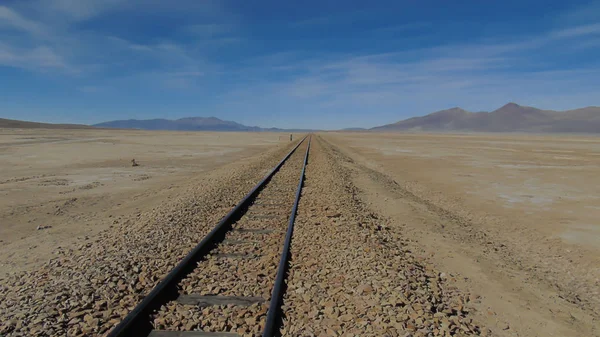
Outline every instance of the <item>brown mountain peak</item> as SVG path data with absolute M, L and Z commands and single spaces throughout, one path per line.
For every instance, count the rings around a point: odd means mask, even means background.
M 518 104 L 513 102 L 510 102 L 506 104 L 499 109 L 508 108 L 518 108 L 522 107 Z
M 512 102 L 511 102 L 507 104 L 506 104 L 500 108 L 492 112 L 494 114 L 501 114 L 518 115 L 536 113 L 540 113 L 543 111 L 542 110 L 532 107 L 526 106 L 522 106 Z
M 469 113 L 469 112 L 459 107 L 455 107 L 451 108 L 435 112 L 436 113 L 432 113 L 432 115 L 434 114 L 438 115 L 443 114 L 452 114 L 452 115 Z

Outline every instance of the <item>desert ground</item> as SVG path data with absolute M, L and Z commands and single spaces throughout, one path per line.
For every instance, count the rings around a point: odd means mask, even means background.
M 58 248 L 75 244 L 119 222 L 120 217 L 149 210 L 174 197 L 189 180 L 205 171 L 248 157 L 289 141 L 282 135 L 274 133 L 213 133 L 161 132 L 109 130 L 0 129 L 0 277 L 7 273 L 35 268 Z M 131 159 L 135 160 L 140 166 L 132 167 Z
M 600 334 L 598 319 L 600 300 L 600 138 L 591 136 L 556 135 L 478 134 L 457 135 L 425 134 L 329 133 L 323 137 L 349 158 L 355 171 L 355 181 L 372 207 L 390 217 L 392 224 L 399 225 L 421 251 L 432 259 L 438 267 L 452 274 L 462 286 L 482 296 L 481 318 L 498 333 L 509 336 L 583 336 Z
M 436 134 L 325 132 L 314 135 L 291 250 L 289 289 L 284 299 L 283 336 L 327 335 L 394 336 L 600 336 L 600 176 L 600 138 L 588 136 L 493 134 Z M 118 323 L 290 149 L 289 134 L 263 133 L 157 132 L 112 130 L 30 130 L 0 129 L 0 300 L 0 335 L 84 336 L 103 335 Z M 190 317 L 186 311 L 156 319 L 199 330 L 202 317 Z M 243 327 L 245 323 L 263 320 L 266 310 L 241 316 L 241 326 L 224 326 L 231 331 L 245 331 L 244 336 L 259 336 Z M 299 155 L 294 155 L 295 165 L 282 170 L 295 187 Z

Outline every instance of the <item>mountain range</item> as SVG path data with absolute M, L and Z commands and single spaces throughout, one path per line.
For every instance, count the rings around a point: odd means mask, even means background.
M 105 128 L 135 129 L 148 130 L 162 130 L 185 131 L 255 131 L 278 132 L 304 132 L 313 130 L 293 129 L 265 128 L 254 126 L 248 126 L 231 121 L 227 121 L 214 117 L 189 117 L 175 120 L 163 119 L 139 120 L 134 119 L 126 120 L 119 120 L 101 123 L 93 125 L 94 127 Z
M 126 120 L 119 120 L 106 122 L 93 125 L 94 127 L 109 128 L 131 129 L 154 130 L 196 131 L 261 131 L 259 127 L 246 126 L 235 122 L 222 120 L 215 117 L 189 117 L 175 120 L 161 119 L 139 120 L 134 119 Z
M 0 128 L 15 128 L 30 129 L 34 128 L 39 129 L 91 129 L 92 127 L 88 125 L 74 124 L 56 124 L 33 122 L 25 121 L 8 119 L 0 118 Z
M 411 118 L 394 123 L 376 127 L 370 129 L 352 128 L 340 130 L 350 132 L 374 131 L 385 132 L 518 132 L 543 133 L 600 133 L 600 107 L 589 107 L 565 111 L 543 110 L 514 103 L 509 103 L 491 112 L 472 112 L 456 107 L 432 113 L 425 116 Z M 139 120 L 119 120 L 101 123 L 90 126 L 73 124 L 52 124 L 20 121 L 0 118 L 0 128 L 52 128 L 57 129 L 92 128 L 108 128 L 154 130 L 197 131 L 245 131 L 278 132 L 308 132 L 316 130 L 296 129 L 264 128 L 256 126 L 248 126 L 231 121 L 227 121 L 214 117 L 189 117 L 175 120 L 163 119 Z
M 543 110 L 531 107 L 521 106 L 515 103 L 509 103 L 491 112 L 470 112 L 457 107 L 432 113 L 425 116 L 411 118 L 394 123 L 372 128 L 369 130 L 390 132 L 399 131 L 416 131 L 449 132 L 463 131 L 474 132 L 522 132 L 543 133 L 547 132 L 564 133 L 600 133 L 600 107 L 589 107 L 565 111 Z

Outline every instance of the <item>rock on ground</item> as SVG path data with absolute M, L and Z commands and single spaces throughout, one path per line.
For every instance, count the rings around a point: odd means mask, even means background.
M 442 271 L 436 270 L 424 259 L 412 253 L 403 243 L 407 239 L 388 225 L 387 221 L 371 211 L 356 197 L 357 191 L 350 181 L 347 170 L 334 161 L 330 151 L 315 137 L 313 143 L 292 244 L 292 259 L 287 291 L 284 301 L 284 323 L 281 331 L 283 336 L 456 336 L 476 335 L 487 336 L 490 332 L 470 319 L 470 303 L 478 299 L 455 288 Z

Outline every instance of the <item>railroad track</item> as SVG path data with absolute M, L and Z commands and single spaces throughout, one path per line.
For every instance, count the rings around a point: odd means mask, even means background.
M 288 263 L 293 227 L 304 178 L 304 173 L 308 158 L 311 138 L 307 136 L 298 143 L 265 178 L 254 187 L 174 269 L 109 333 L 109 337 L 141 336 L 162 337 L 225 336 L 273 336 L 278 333 L 281 322 L 280 309 Z

